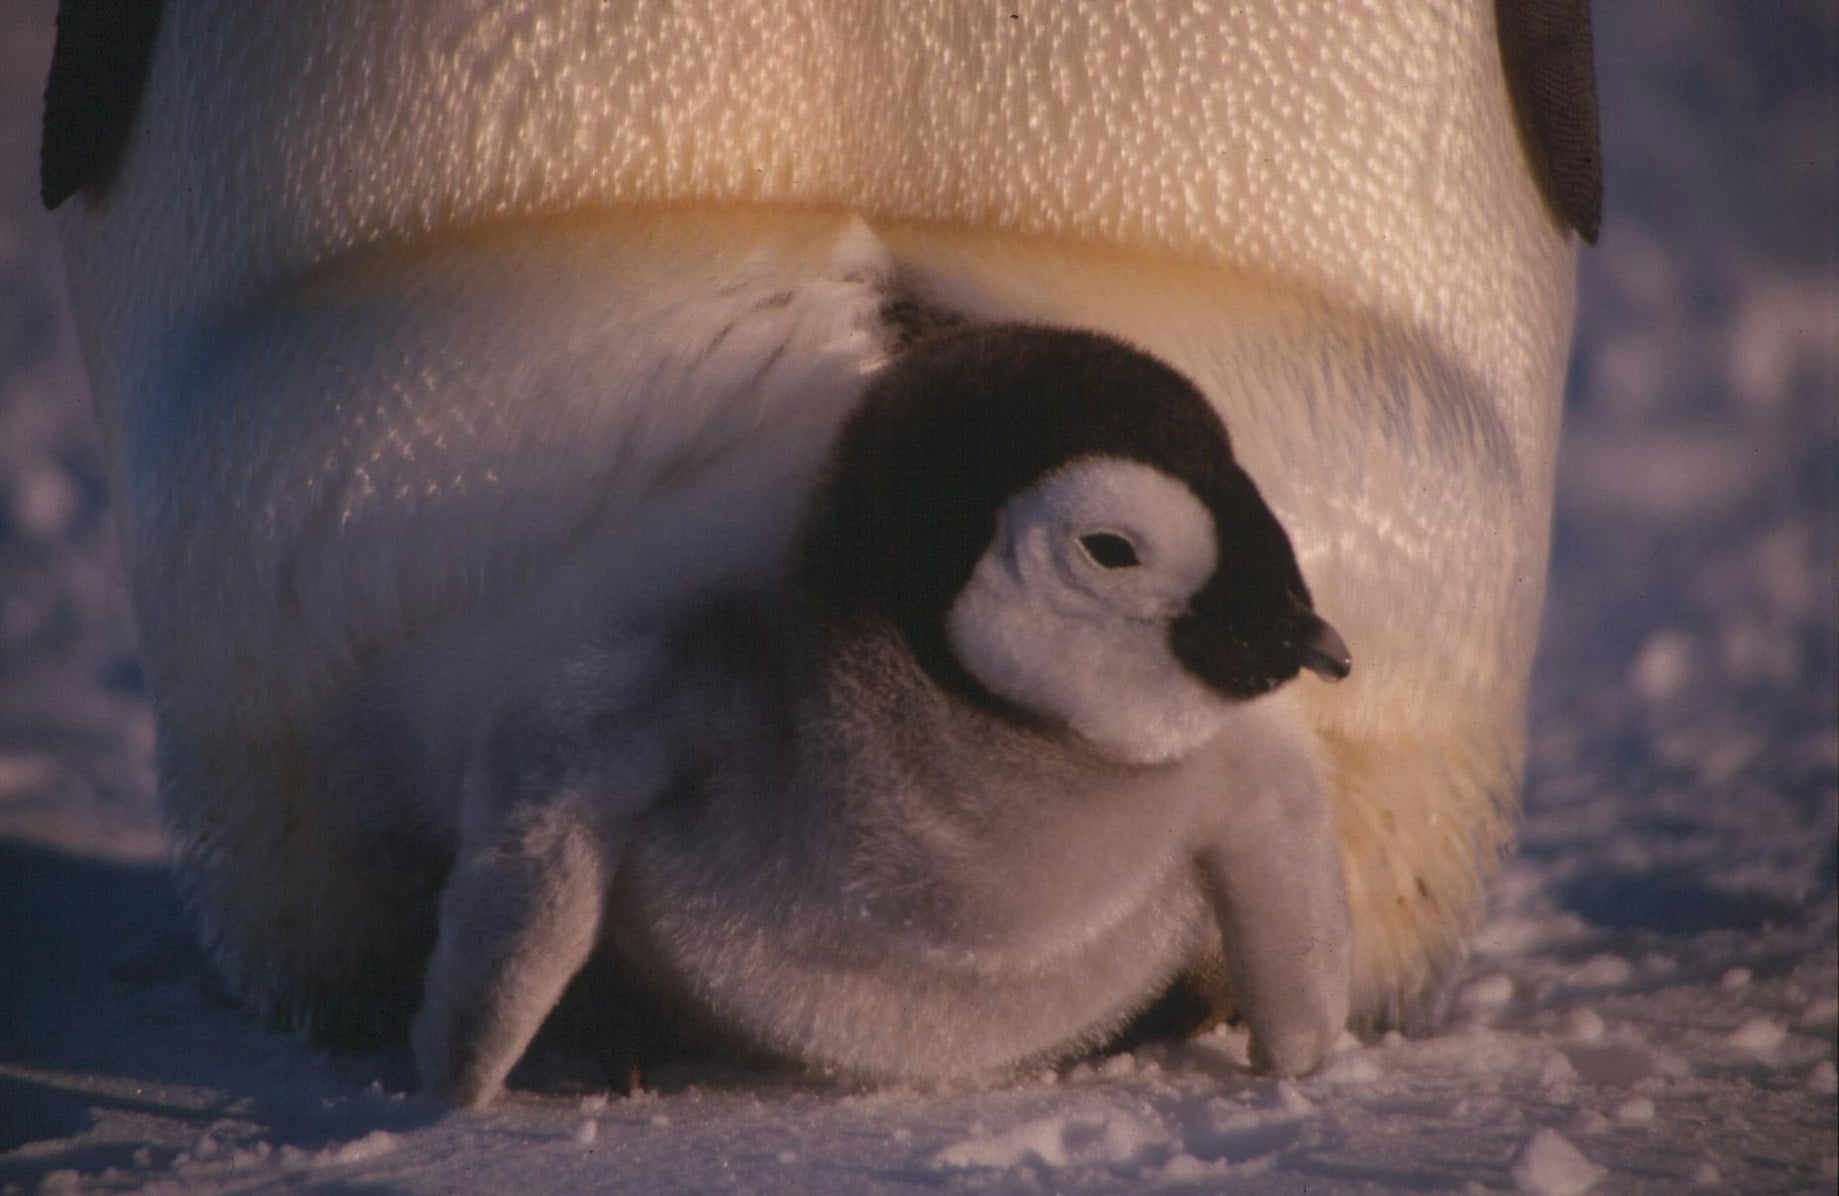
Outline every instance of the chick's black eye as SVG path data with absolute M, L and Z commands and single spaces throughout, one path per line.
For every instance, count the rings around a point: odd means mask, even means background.
M 1138 566 L 1140 562 L 1134 546 L 1126 537 L 1114 533 L 1098 532 L 1079 537 L 1079 543 L 1088 556 L 1097 564 L 1107 569 L 1118 569 Z

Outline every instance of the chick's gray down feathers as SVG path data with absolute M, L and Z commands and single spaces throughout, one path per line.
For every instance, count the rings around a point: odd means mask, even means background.
M 1285 535 L 1234 461 L 1220 418 L 1174 370 L 1107 337 L 1059 330 L 994 326 L 946 335 L 887 367 L 842 432 L 783 581 L 763 591 L 716 591 L 653 626 L 612 627 L 531 671 L 467 746 L 458 793 L 414 803 L 457 818 L 426 833 L 458 845 L 414 1039 L 426 1080 L 456 1104 L 487 1103 L 576 973 L 600 950 L 662 1004 L 750 1049 L 816 1069 L 874 1078 L 933 1079 L 994 1072 L 1092 1047 L 1147 1005 L 1208 942 L 1221 943 L 1261 1061 L 1285 1074 L 1316 1067 L 1348 1016 L 1348 912 L 1320 768 L 1294 715 L 1270 691 L 1307 667 L 1331 678 L 1346 670 L 1345 647 L 1315 612 Z M 1044 647 L 1018 685 L 1005 662 L 1029 649 L 945 629 L 1027 609 L 1001 628 Z M 1206 659 L 1185 656 L 1176 627 L 1203 623 L 1221 646 Z M 966 602 L 989 572 L 1010 578 L 980 604 Z M 1086 676 L 1081 655 L 1117 656 L 1100 675 Z M 1130 545 L 1098 555 L 1083 542 L 1100 534 Z M 385 682 L 395 710 L 418 702 Z M 1093 706 L 1104 732 L 1083 730 Z M 420 775 L 457 775 L 430 761 Z

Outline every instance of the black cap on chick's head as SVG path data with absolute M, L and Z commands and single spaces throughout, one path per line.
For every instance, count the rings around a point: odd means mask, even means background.
M 798 564 L 799 577 L 822 618 L 844 625 L 857 620 L 885 620 L 898 630 L 927 669 L 942 680 L 963 681 L 944 641 L 946 615 L 994 537 L 999 513 L 1009 500 L 1072 461 L 1103 456 L 1143 463 L 1183 482 L 1214 516 L 1220 563 L 1186 615 L 1170 624 L 1170 647 L 1195 676 L 1229 697 L 1254 697 L 1307 667 L 1332 675 L 1319 658 L 1339 641 L 1325 644 L 1288 537 L 1232 454 L 1230 437 L 1220 416 L 1187 378 L 1158 359 L 1112 337 L 1089 331 L 1018 325 L 989 325 L 956 331 L 913 347 L 880 372 L 839 434 L 826 475 L 807 510 Z

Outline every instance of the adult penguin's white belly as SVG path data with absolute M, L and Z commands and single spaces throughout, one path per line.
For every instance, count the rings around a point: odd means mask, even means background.
M 167 0 L 125 157 L 62 215 L 72 286 L 112 463 L 161 731 L 163 780 L 191 894 L 221 965 L 252 999 L 293 1011 L 364 988 L 362 960 L 423 932 L 374 915 L 342 828 L 326 825 L 309 743 L 317 712 L 384 647 L 488 606 L 612 543 L 674 487 L 733 484 L 756 520 L 663 578 L 628 560 L 630 601 L 658 601 L 730 558 L 767 561 L 783 540 L 785 506 L 753 499 L 803 487 L 829 426 L 891 344 L 882 307 L 896 295 L 969 316 L 1088 326 L 1118 333 L 1190 374 L 1225 413 L 1240 458 L 1290 532 L 1320 608 L 1352 645 L 1359 670 L 1341 687 L 1297 686 L 1328 755 L 1356 930 L 1356 1014 L 1381 1021 L 1408 1010 L 1472 928 L 1516 798 L 1528 673 L 1543 591 L 1556 429 L 1573 306 L 1573 247 L 1542 195 L 1516 122 L 1489 0 L 1393 5 L 1060 2 L 755 4 L 748 0 L 248 4 L 240 0 Z

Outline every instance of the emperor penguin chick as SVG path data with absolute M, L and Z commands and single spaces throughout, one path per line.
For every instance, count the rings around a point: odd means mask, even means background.
M 873 1079 L 929 1080 L 994 1073 L 1090 1047 L 1121 1027 L 1208 944 L 1222 945 L 1258 1063 L 1284 1075 L 1314 1070 L 1344 1026 L 1349 1005 L 1349 912 L 1324 782 L 1310 732 L 1277 689 L 1303 669 L 1333 681 L 1351 667 L 1346 646 L 1315 610 L 1285 533 L 1235 459 L 1221 419 L 1186 379 L 1151 356 L 1096 333 L 993 325 L 922 343 L 884 369 L 844 427 L 804 516 L 782 587 L 737 588 L 650 627 L 612 629 L 516 686 L 473 736 L 456 811 L 432 831 L 458 846 L 413 1038 L 425 1082 L 448 1102 L 489 1103 L 568 983 L 595 950 L 610 952 L 657 997 L 745 1048 L 826 1072 Z

